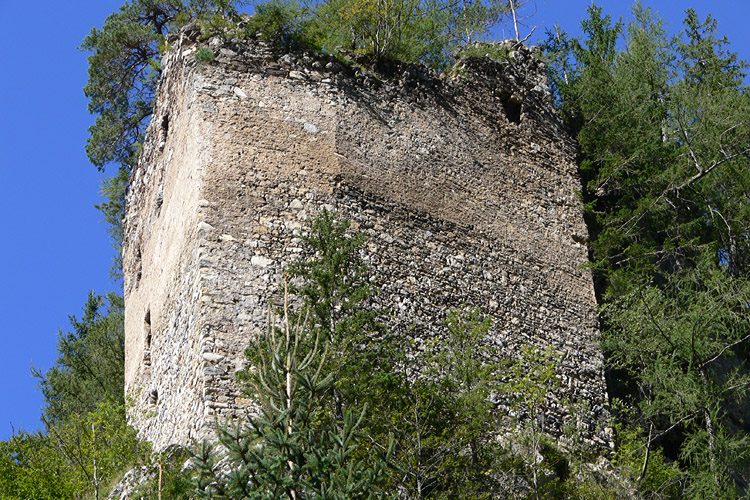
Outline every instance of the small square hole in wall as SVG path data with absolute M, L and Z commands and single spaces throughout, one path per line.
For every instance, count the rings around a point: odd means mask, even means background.
M 522 108 L 522 103 L 519 101 L 512 95 L 504 91 L 500 97 L 503 109 L 509 122 L 516 124 L 520 124 Z

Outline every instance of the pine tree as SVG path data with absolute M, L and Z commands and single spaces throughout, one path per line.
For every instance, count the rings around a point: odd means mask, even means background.
M 366 462 L 357 458 L 357 449 L 360 445 L 358 432 L 366 410 L 358 412 L 347 411 L 340 427 L 320 417 L 326 395 L 332 390 L 333 376 L 322 374 L 329 348 L 319 346 L 320 335 L 316 335 L 312 348 L 303 355 L 300 348 L 310 334 L 307 320 L 291 323 L 288 304 L 285 300 L 283 321 L 278 326 L 269 308 L 269 324 L 265 340 L 257 344 L 261 363 L 248 378 L 251 389 L 250 395 L 259 403 L 259 413 L 218 428 L 219 450 L 204 444 L 194 458 L 198 473 L 195 492 L 200 498 L 235 499 L 330 499 L 334 500 L 386 498 L 379 490 L 389 454 Z M 225 457 L 226 465 L 220 467 L 218 460 Z
M 153 109 L 155 90 L 161 76 L 160 58 L 166 45 L 166 35 L 193 20 L 201 20 L 208 27 L 213 19 L 236 16 L 236 8 L 242 0 L 132 0 L 123 4 L 118 11 L 108 16 L 101 29 L 95 28 L 85 37 L 79 48 L 90 53 L 88 60 L 88 81 L 83 90 L 89 100 L 88 109 L 96 118 L 89 130 L 86 151 L 89 161 L 101 171 L 108 165 L 113 165 L 117 171 L 103 182 L 102 191 L 106 201 L 98 206 L 105 216 L 115 247 L 115 262 L 112 269 L 114 275 L 119 276 L 122 238 L 122 221 L 124 217 L 124 200 L 129 174 L 136 164 Z

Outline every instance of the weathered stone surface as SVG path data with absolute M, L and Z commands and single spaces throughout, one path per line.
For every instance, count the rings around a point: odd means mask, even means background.
M 153 478 L 154 474 L 147 466 L 138 466 L 126 472 L 118 483 L 113 486 L 106 500 L 127 500 L 132 498 L 137 489 L 148 480 Z
M 371 265 L 382 293 L 376 305 L 390 309 L 389 329 L 415 338 L 415 345 L 445 333 L 441 323 L 447 311 L 463 304 L 478 306 L 495 318 L 488 341 L 500 356 L 516 356 L 521 345 L 554 346 L 562 356 L 559 370 L 564 385 L 559 395 L 592 403 L 590 438 L 601 441 L 594 430 L 606 399 L 591 274 L 580 266 L 586 262 L 586 230 L 579 201 L 574 142 L 565 134 L 554 111 L 541 63 L 531 49 L 516 50 L 513 63 L 474 58 L 460 61 L 450 76 L 438 76 L 412 64 L 394 68 L 388 79 L 313 54 L 277 56 L 260 43 L 227 42 L 213 64 L 196 64 L 194 43 L 181 38 L 163 61 L 164 75 L 141 161 L 132 176 L 125 223 L 126 389 L 147 410 L 131 415 L 140 433 L 159 448 L 209 435 L 215 417 L 231 414 L 248 404 L 234 380 L 248 342 L 265 328 L 268 300 L 277 292 L 285 266 L 299 257 L 305 222 L 323 207 L 337 210 L 369 238 L 361 256 Z M 560 404 L 549 418 L 554 431 L 567 416 Z M 148 394 L 158 394 L 155 404 L 148 406 Z M 315 69 L 323 79 L 307 78 Z

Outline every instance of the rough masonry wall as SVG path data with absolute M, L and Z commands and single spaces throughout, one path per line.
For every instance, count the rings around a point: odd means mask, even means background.
M 259 43 L 210 41 L 217 58 L 212 64 L 195 63 L 195 45 L 183 35 L 165 61 L 165 76 L 142 162 L 134 174 L 128 205 L 125 257 L 126 290 L 127 388 L 146 410 L 134 417 L 142 434 L 160 447 L 209 434 L 214 417 L 231 414 L 249 403 L 239 391 L 233 375 L 243 364 L 242 350 L 265 328 L 268 299 L 277 293 L 285 267 L 302 253 L 300 236 L 306 221 L 324 207 L 335 209 L 368 237 L 363 258 L 369 262 L 382 291 L 377 300 L 393 314 L 388 329 L 414 338 L 417 345 L 444 333 L 441 324 L 446 312 L 462 305 L 477 306 L 495 318 L 488 341 L 500 356 L 514 357 L 521 345 L 554 346 L 563 357 L 559 369 L 565 395 L 592 403 L 591 438 L 605 399 L 601 353 L 598 348 L 592 277 L 580 266 L 586 262 L 586 231 L 576 190 L 575 146 L 562 130 L 553 109 L 541 64 L 530 50 L 515 51 L 512 62 L 500 63 L 481 58 L 461 61 L 451 76 L 439 78 L 416 66 L 397 66 L 390 78 L 378 77 L 316 55 L 276 55 Z M 566 418 L 562 404 L 553 411 L 553 428 Z M 151 321 L 150 347 L 142 331 L 147 310 Z
M 179 77 L 184 69 L 179 58 L 165 59 L 165 72 L 176 77 L 164 79 L 142 157 L 131 178 L 124 229 L 124 285 L 127 314 L 125 320 L 126 340 L 125 387 L 126 395 L 133 397 L 136 404 L 131 414 L 134 425 L 142 431 L 144 437 L 161 446 L 171 443 L 184 443 L 192 437 L 200 437 L 201 419 L 197 417 L 204 412 L 202 343 L 199 335 L 201 230 L 199 211 L 203 171 L 208 162 L 204 123 L 200 115 L 194 112 L 195 88 Z

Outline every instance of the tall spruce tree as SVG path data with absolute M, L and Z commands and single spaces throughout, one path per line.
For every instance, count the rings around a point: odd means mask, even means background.
M 321 411 L 321 418 L 327 418 L 340 427 L 345 423 L 345 414 L 366 407 L 372 409 L 360 425 L 360 431 L 370 439 L 371 446 L 382 451 L 387 448 L 404 402 L 406 383 L 404 370 L 398 370 L 396 366 L 404 367 L 405 352 L 399 340 L 378 321 L 378 316 L 386 313 L 375 306 L 377 293 L 369 268 L 363 260 L 365 235 L 351 230 L 349 221 L 337 213 L 324 209 L 309 223 L 309 231 L 303 238 L 306 248 L 304 258 L 288 267 L 288 271 L 296 285 L 289 288 L 304 304 L 303 309 L 309 310 L 310 329 L 330 344 L 322 372 L 332 377 L 332 388 L 326 395 L 325 411 Z M 366 462 L 370 458 L 364 447 L 357 451 Z
M 646 448 L 669 442 L 679 450 L 674 454 L 687 474 L 686 490 L 692 498 L 735 498 L 731 472 L 740 470 L 747 455 L 742 423 L 732 422 L 731 409 L 743 395 L 750 380 L 743 369 L 750 337 L 749 284 L 746 251 L 750 230 L 750 123 L 750 97 L 743 83 L 743 63 L 730 51 L 711 17 L 701 23 L 693 10 L 687 10 L 684 33 L 670 39 L 650 11 L 636 4 L 633 13 L 635 20 L 627 26 L 622 50 L 616 44 L 621 29 L 596 6 L 589 9 L 590 18 L 582 24 L 586 40 L 565 45 L 550 36 L 550 48 L 556 52 L 554 61 L 575 60 L 574 72 L 556 62 L 550 67 L 568 125 L 578 138 L 583 156 L 581 167 L 598 289 L 603 300 L 604 340 L 610 366 L 625 376 L 612 379 L 637 408 Z

